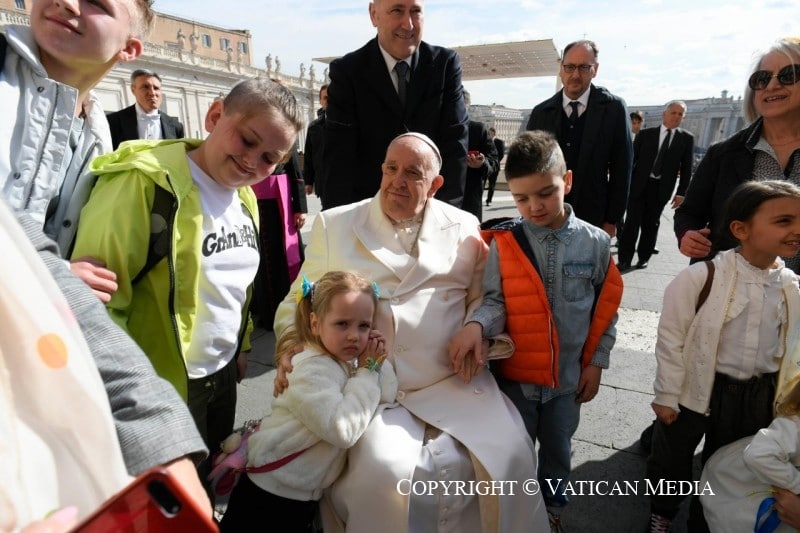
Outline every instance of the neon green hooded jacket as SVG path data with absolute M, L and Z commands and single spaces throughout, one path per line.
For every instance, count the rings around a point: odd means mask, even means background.
M 87 204 L 83 207 L 72 258 L 90 256 L 105 262 L 107 267 L 116 273 L 119 287 L 106 306 L 112 319 L 130 334 L 148 356 L 158 374 L 172 383 L 185 400 L 188 389 L 185 356 L 195 327 L 203 327 L 196 322 L 199 301 L 200 253 L 202 246 L 202 223 L 200 194 L 192 179 L 185 153 L 201 145 L 201 140 L 176 139 L 156 141 L 134 141 L 123 143 L 117 151 L 96 158 L 90 166 L 98 179 Z M 149 249 L 151 228 L 156 233 L 165 223 L 170 228 L 171 242 L 169 253 L 134 284 L 134 280 L 146 264 Z M 170 192 L 178 204 L 171 222 L 151 212 L 156 186 Z M 248 310 L 252 292 L 252 283 L 243 307 L 237 354 L 250 349 L 249 337 L 253 327 Z M 257 199 L 249 186 L 237 190 L 243 208 L 258 229 Z

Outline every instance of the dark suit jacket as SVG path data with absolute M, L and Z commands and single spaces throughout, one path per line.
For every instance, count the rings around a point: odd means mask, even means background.
M 498 162 L 502 160 L 502 159 L 505 154 L 505 144 L 503 140 L 498 137 L 494 137 L 493 142 L 494 143 L 498 158 Z M 499 165 L 498 168 L 499 170 Z
M 322 174 L 323 165 L 322 156 L 324 141 L 325 111 L 321 109 L 318 112 L 318 117 L 310 123 L 307 129 L 304 150 L 304 160 L 303 173 L 306 186 L 307 185 L 313 186 L 315 194 L 322 199 L 324 188 L 324 180 Z
M 572 169 L 573 173 L 572 191 L 566 196 L 566 200 L 573 208 L 576 216 L 596 226 L 606 223 L 614 224 L 621 219 L 626 208 L 632 165 L 632 146 L 628 114 L 624 100 L 612 94 L 605 88 L 591 85 L 588 105 L 585 111 L 586 118 L 577 167 Z M 563 141 L 559 138 L 563 114 L 561 90 L 552 97 L 537 105 L 532 111 L 526 130 L 538 129 L 551 132 L 558 138 L 563 150 Z
M 694 141 L 693 134 L 678 127 L 673 133 L 673 137 L 663 158 L 661 177 L 659 183 L 659 203 L 664 206 L 671 198 L 678 176 L 680 176 L 676 195 L 684 196 L 691 178 Z M 634 167 L 630 189 L 630 199 L 634 200 L 642 196 L 649 178 L 659 150 L 660 126 L 641 130 L 634 140 Z
M 442 174 L 446 181 L 435 197 L 461 207 L 466 176 L 467 124 L 468 119 L 462 93 L 461 68 L 458 56 L 454 51 L 421 42 L 414 56 L 405 109 L 401 105 L 375 37 L 363 47 L 331 63 L 323 156 L 324 183 L 323 206 L 332 207 L 372 197 L 379 189 L 382 175 L 381 166 L 390 141 L 399 134 L 410 131 L 427 134 L 437 145 L 443 158 Z
M 483 182 L 498 169 L 498 160 L 495 146 L 484 123 L 476 121 L 468 120 L 468 150 L 482 152 L 485 158 L 484 164 L 479 168 L 467 168 L 464 199 L 461 208 L 473 214 L 480 220 L 482 215 Z
M 726 203 L 735 188 L 742 183 L 753 179 L 756 150 L 752 149 L 762 132 L 762 119 L 761 118 L 729 138 L 710 147 L 696 169 L 687 190 L 685 200 L 674 214 L 674 230 L 679 243 L 686 231 L 708 227 L 711 231 L 709 238 L 713 242 L 710 258 L 718 251 L 735 247 L 738 243 L 723 230 L 723 224 Z M 704 259 L 692 259 L 692 263 Z
M 139 139 L 138 127 L 135 104 L 119 111 L 107 114 L 107 118 L 110 128 L 113 147 L 116 151 L 116 149 L 120 143 L 125 141 Z M 164 113 L 160 112 L 162 139 L 169 139 L 184 138 L 184 127 L 177 119 Z

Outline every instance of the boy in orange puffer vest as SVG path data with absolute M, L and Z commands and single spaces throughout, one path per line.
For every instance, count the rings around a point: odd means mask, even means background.
M 518 408 L 531 438 L 539 441 L 539 480 L 553 530 L 560 531 L 560 512 L 568 501 L 564 492 L 570 471 L 571 438 L 578 426 L 581 404 L 592 400 L 598 393 L 602 369 L 608 367 L 610 352 L 615 342 L 617 313 L 622 293 L 622 279 L 610 255 L 610 237 L 604 231 L 577 218 L 563 197 L 573 189 L 572 172 L 567 170 L 563 155 L 555 138 L 547 132 L 535 131 L 522 133 L 509 148 L 505 172 L 507 181 L 521 217 L 507 221 L 484 232 L 484 236 L 491 244 L 483 281 L 485 298 L 451 342 L 451 358 L 474 349 L 479 354 L 482 340 L 507 330 L 516 345 L 515 355 L 498 363 L 496 370 L 499 385 Z

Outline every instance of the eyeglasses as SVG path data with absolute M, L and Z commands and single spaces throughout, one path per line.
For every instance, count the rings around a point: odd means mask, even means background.
M 572 74 L 577 68 L 581 74 L 586 74 L 590 72 L 595 65 L 593 64 L 582 64 L 578 65 L 574 64 L 562 64 L 562 68 L 566 74 Z
M 768 86 L 773 77 L 777 79 L 780 84 L 785 86 L 792 85 L 800 81 L 800 64 L 792 64 L 780 69 L 774 76 L 771 71 L 761 70 L 754 72 L 750 77 L 748 81 L 749 87 L 753 90 L 763 90 Z

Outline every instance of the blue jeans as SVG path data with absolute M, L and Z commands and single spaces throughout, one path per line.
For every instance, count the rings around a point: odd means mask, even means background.
M 571 439 L 577 429 L 580 418 L 580 404 L 576 402 L 576 394 L 568 394 L 557 396 L 544 403 L 539 399 L 528 399 L 523 393 L 519 383 L 499 377 L 498 382 L 501 389 L 517 407 L 524 422 L 528 433 L 532 440 L 539 443 L 538 458 L 538 481 L 546 507 L 565 507 L 569 501 L 565 491 L 571 468 Z

